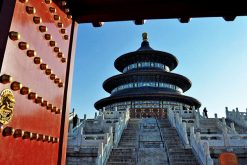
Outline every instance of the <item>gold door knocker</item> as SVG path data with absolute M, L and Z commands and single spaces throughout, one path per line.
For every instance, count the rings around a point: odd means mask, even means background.
M 5 89 L 1 92 L 0 97 L 0 124 L 3 125 L 8 124 L 12 118 L 13 116 L 14 107 L 15 103 L 16 102 L 13 94 L 11 90 L 9 89 Z

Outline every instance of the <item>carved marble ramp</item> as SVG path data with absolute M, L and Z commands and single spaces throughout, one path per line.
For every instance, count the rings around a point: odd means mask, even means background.
M 157 120 L 154 118 L 146 118 L 142 120 L 140 124 L 139 142 L 138 159 L 138 165 L 168 165 L 168 160 L 166 151 L 164 147 L 165 147 L 164 143 Z
M 113 149 L 111 154 L 108 160 L 107 165 L 125 165 L 129 164 L 134 165 L 168 165 L 168 160 L 165 148 L 164 147 L 164 142 L 163 142 L 157 120 L 154 118 L 146 118 L 142 119 L 130 119 L 127 127 L 123 133 L 118 147 Z
M 176 131 L 176 129 L 171 127 L 169 123 L 168 119 L 161 119 L 160 122 L 160 126 L 165 143 L 166 143 L 168 155 L 169 157 L 169 164 L 172 165 L 199 165 L 191 149 L 185 149 Z

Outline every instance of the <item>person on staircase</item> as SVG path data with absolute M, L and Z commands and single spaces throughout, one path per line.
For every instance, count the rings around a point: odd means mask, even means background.
M 204 107 L 203 112 L 205 117 L 208 118 L 208 116 L 207 112 L 208 112 L 206 108 L 207 107 Z

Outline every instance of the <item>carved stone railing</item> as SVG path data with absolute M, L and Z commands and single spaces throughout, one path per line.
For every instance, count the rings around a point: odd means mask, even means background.
M 113 135 L 111 132 L 109 135 L 108 133 L 106 139 L 104 139 L 105 141 L 100 143 L 98 150 L 98 155 L 97 159 L 98 165 L 106 165 L 107 159 L 109 158 L 111 151 L 113 147 Z
M 244 128 L 247 128 L 247 112 L 239 112 L 238 109 L 231 111 L 230 112 L 226 106 L 226 118 L 227 118 L 234 122 L 240 126 Z
M 113 147 L 113 139 L 112 126 L 109 130 L 109 133 L 101 134 L 81 134 L 84 132 L 79 133 L 78 136 L 69 136 L 68 150 L 72 151 L 73 152 L 79 152 L 80 150 L 91 149 L 98 149 L 98 154 L 97 159 L 98 165 L 105 165 L 108 158 Z
M 217 114 L 215 114 L 215 118 L 217 121 L 217 128 L 221 130 L 222 132 L 226 131 L 228 133 L 233 134 L 237 134 L 236 129 L 235 131 L 234 122 L 233 124 L 232 122 L 230 127 L 227 125 L 224 117 L 222 117 L 221 121 L 217 118 Z
M 176 110 L 172 110 L 176 113 L 180 113 L 178 114 L 184 118 L 193 118 L 194 116 L 194 111 L 192 110 L 178 109 Z
M 172 110 L 168 109 L 168 119 L 172 126 L 176 128 L 178 134 L 182 140 L 183 143 L 186 148 L 189 148 L 190 147 L 186 128 L 186 123 L 184 122 L 182 122 L 182 117 L 179 116 L 179 113 L 174 113 Z
M 194 127 L 192 127 L 194 126 L 190 127 L 190 143 L 193 151 L 197 158 L 198 160 L 199 158 L 200 164 L 205 165 L 212 165 L 214 164 L 212 159 L 210 155 L 209 146 L 208 142 L 202 142 L 200 138 L 200 134 L 198 131 L 195 135 L 194 131 Z
M 175 127 L 175 113 L 170 109 L 168 109 L 167 112 L 168 119 L 172 127 Z
M 110 152 L 113 147 L 113 145 L 117 146 L 119 142 L 123 131 L 127 126 L 130 117 L 129 116 L 129 110 L 127 109 L 124 113 L 120 113 L 116 111 L 114 118 L 110 118 L 105 119 L 104 113 L 102 111 L 97 115 L 96 113 L 94 119 L 86 119 L 86 115 L 84 115 L 84 119 L 75 127 L 71 127 L 69 128 L 68 139 L 68 148 L 69 152 L 79 152 L 82 150 L 89 149 L 97 149 L 99 150 L 98 155 L 98 160 L 101 164 L 105 162 Z M 101 133 L 90 133 L 92 134 L 85 133 L 84 129 L 88 120 L 91 120 L 96 123 L 101 123 L 100 125 L 104 131 Z M 108 119 L 114 121 L 109 124 L 107 124 Z M 113 126 L 114 128 L 114 139 L 113 136 Z
M 81 140 L 81 136 L 83 131 L 83 126 L 84 128 L 85 122 L 83 121 L 79 123 L 76 127 L 72 128 L 72 126 L 69 130 L 68 137 L 68 147 L 71 146 L 71 147 L 75 147 L 75 150 L 78 150 L 80 147 Z
M 180 114 L 176 114 L 175 117 L 175 126 L 178 133 L 183 142 L 183 143 L 186 148 L 190 147 L 187 133 L 186 124 L 185 122 L 182 122 L 182 118 L 178 115 Z
M 200 134 L 200 140 L 203 142 L 208 142 L 209 144 L 209 146 L 218 147 L 246 147 L 247 145 L 247 134 L 228 134 L 225 133 L 221 134 Z
M 129 114 L 129 110 L 126 110 L 126 114 L 125 112 L 119 119 L 117 123 L 115 123 L 114 130 L 115 128 L 114 133 L 114 146 L 118 146 L 118 144 L 119 142 L 124 129 L 126 128 L 129 120 L 130 119 Z
M 128 122 L 130 118 L 129 113 L 129 108 L 126 109 L 126 111 L 119 113 L 119 111 L 117 111 L 117 107 L 115 111 L 114 112 L 113 110 L 113 114 L 107 115 L 108 114 L 112 112 L 112 111 L 101 111 L 99 114 L 104 121 L 104 125 L 109 125 L 113 126 L 114 132 L 114 141 L 113 139 L 114 146 L 117 146 L 119 142 L 123 131 L 127 126 Z
M 109 135 L 109 133 L 105 133 L 103 134 L 84 134 L 80 137 L 83 137 L 81 138 L 81 142 L 80 146 L 82 147 L 86 147 L 97 146 L 100 145 L 98 144 L 105 141 Z

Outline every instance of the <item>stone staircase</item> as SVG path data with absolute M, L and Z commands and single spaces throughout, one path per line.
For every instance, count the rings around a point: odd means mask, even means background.
M 238 132 L 236 133 L 243 134 L 247 134 L 247 128 L 244 128 L 240 126 L 234 122 L 230 120 L 229 119 L 225 119 L 227 125 L 230 127 L 230 124 L 233 122 L 234 124 L 235 130 Z
M 136 165 L 137 163 L 137 156 L 138 138 L 138 130 L 140 129 L 139 126 L 139 120 L 141 119 L 130 119 L 128 123 L 127 127 L 123 132 L 119 143 L 117 148 L 113 148 L 111 152 L 110 156 L 107 162 L 107 165 Z
M 134 148 L 124 148 L 116 147 L 118 148 L 114 148 L 111 153 L 110 157 L 108 158 L 107 165 L 136 165 L 136 149 Z
M 205 133 L 209 134 L 222 133 L 222 132 L 217 126 L 217 120 L 214 118 L 206 118 L 204 119 L 200 119 L 200 130 L 201 134 Z
M 169 123 L 168 119 L 161 119 L 160 121 L 159 119 L 161 131 L 165 142 L 167 147 L 168 157 L 169 155 L 169 161 L 170 165 L 199 165 L 199 164 L 196 159 L 192 152 L 192 149 L 185 149 L 176 131 L 176 129 L 171 127 Z

